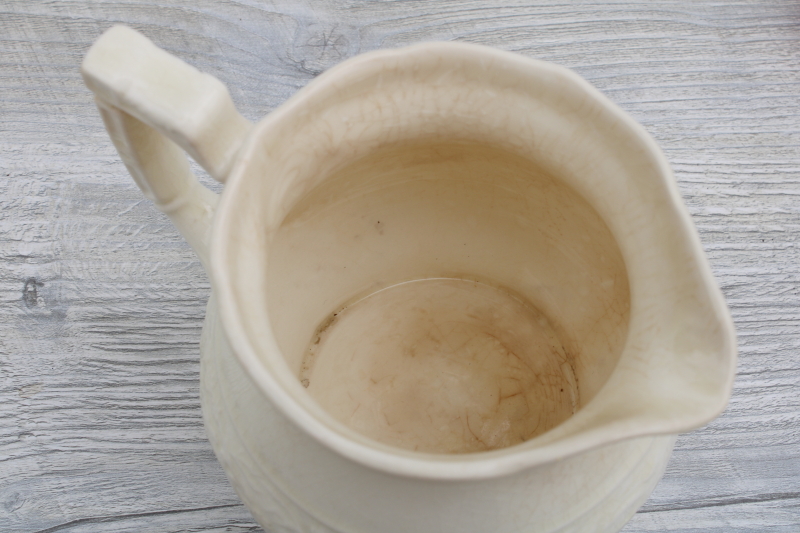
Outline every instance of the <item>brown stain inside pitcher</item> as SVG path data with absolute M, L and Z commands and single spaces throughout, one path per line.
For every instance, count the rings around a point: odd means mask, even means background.
M 288 365 L 318 405 L 340 423 L 365 436 L 391 446 L 428 453 L 472 453 L 508 447 L 532 439 L 564 422 L 597 394 L 613 371 L 625 342 L 629 313 L 629 290 L 624 262 L 612 234 L 594 209 L 570 187 L 530 161 L 498 147 L 456 142 L 391 144 L 305 184 L 306 189 L 287 192 L 291 205 L 270 248 L 269 293 L 272 328 Z
M 432 453 L 469 453 L 497 449 L 524 442 L 556 426 L 575 412 L 580 400 L 572 361 L 547 318 L 529 303 L 498 288 L 471 280 L 440 278 L 413 281 L 394 285 L 372 294 L 334 313 L 320 328 L 303 361 L 300 378 L 312 396 L 338 421 L 377 441 L 407 449 Z

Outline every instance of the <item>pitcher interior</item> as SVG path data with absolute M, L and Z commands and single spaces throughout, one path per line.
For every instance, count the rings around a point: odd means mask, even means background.
M 735 338 L 728 315 L 663 157 L 644 131 L 584 81 L 565 69 L 499 51 L 455 43 L 439 43 L 370 53 L 348 61 L 321 75 L 255 127 L 230 177 L 215 220 L 211 263 L 222 319 L 232 347 L 256 385 L 282 413 L 320 441 L 355 460 L 381 468 L 397 463 L 400 471 L 426 476 L 433 466 L 454 476 L 514 470 L 522 464 L 537 464 L 629 436 L 682 432 L 719 414 L 729 396 L 735 364 Z M 431 458 L 415 451 L 450 455 Z
M 495 144 L 439 137 L 385 143 L 316 177 L 317 184 L 298 197 L 279 224 L 270 243 L 266 285 L 272 331 L 288 366 L 307 391 L 336 421 L 370 438 L 400 448 L 437 453 L 477 452 L 510 446 L 532 438 L 560 424 L 593 398 L 611 375 L 626 341 L 630 305 L 629 286 L 624 261 L 613 235 L 593 207 L 561 179 L 530 159 Z

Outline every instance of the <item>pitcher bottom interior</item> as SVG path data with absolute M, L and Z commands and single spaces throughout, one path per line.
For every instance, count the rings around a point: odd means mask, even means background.
M 499 289 L 475 281 L 443 278 L 400 283 L 372 294 L 336 312 L 315 337 L 303 363 L 301 379 L 311 395 L 339 421 L 378 441 L 421 452 L 448 453 L 478 452 L 519 444 L 551 428 L 570 416 L 577 407 L 578 392 L 570 358 L 547 318 L 530 304 Z
M 291 209 L 271 245 L 268 278 L 271 326 L 285 359 L 307 391 L 336 421 L 380 442 L 406 449 L 437 453 L 467 453 L 502 448 L 529 440 L 563 422 L 596 394 L 614 369 L 627 335 L 629 300 L 627 273 L 615 239 L 594 209 L 571 188 L 525 159 L 494 147 L 463 143 L 428 143 L 386 147 L 325 177 Z

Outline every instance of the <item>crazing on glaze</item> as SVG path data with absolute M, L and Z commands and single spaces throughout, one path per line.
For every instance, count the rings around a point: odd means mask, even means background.
M 334 418 L 376 441 L 411 450 L 436 453 L 466 453 L 486 451 L 519 444 L 556 426 L 576 411 L 579 395 L 570 358 L 546 317 L 518 299 L 480 282 L 444 278 L 406 282 L 379 291 L 340 311 L 316 337 L 303 364 L 301 379 L 309 392 Z

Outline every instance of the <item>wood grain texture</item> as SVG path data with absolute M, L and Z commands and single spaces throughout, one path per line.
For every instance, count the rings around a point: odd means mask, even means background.
M 483 0 L 311 1 L 53 1 L 1 0 L 0 5 L 0 532 L 95 532 L 260 531 L 230 487 L 205 438 L 198 399 L 198 343 L 209 283 L 198 261 L 165 218 L 141 197 L 112 147 L 77 69 L 84 53 L 102 31 L 118 21 L 138 29 L 163 48 L 225 82 L 242 114 L 253 121 L 266 114 L 323 70 L 356 53 L 428 40 L 460 40 L 488 45 L 572 67 L 643 124 L 665 150 L 735 320 L 740 342 L 739 372 L 731 404 L 722 417 L 700 430 L 681 436 L 666 475 L 648 502 L 626 527 L 625 532 L 680 532 L 800 531 L 800 97 L 800 1 L 750 1 L 552 2 Z

